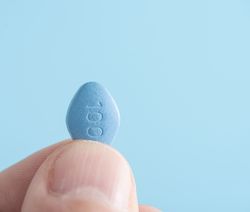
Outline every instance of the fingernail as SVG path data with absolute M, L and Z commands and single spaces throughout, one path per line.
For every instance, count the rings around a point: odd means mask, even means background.
M 51 168 L 49 178 L 49 187 L 51 191 L 58 194 L 72 196 L 86 200 L 97 201 L 109 204 L 118 209 L 124 209 L 128 207 L 129 198 L 132 184 L 130 169 L 126 161 L 116 152 L 109 147 L 104 145 L 90 142 L 75 142 L 75 143 L 68 145 L 58 156 Z

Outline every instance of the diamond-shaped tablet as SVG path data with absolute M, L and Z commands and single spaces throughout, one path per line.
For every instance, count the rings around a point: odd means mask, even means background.
M 77 92 L 72 100 L 68 110 L 66 121 L 68 129 L 72 139 L 81 139 L 98 141 L 109 144 L 111 143 L 118 130 L 120 123 L 120 117 L 117 105 L 108 90 L 98 83 L 94 82 L 88 82 L 81 87 Z

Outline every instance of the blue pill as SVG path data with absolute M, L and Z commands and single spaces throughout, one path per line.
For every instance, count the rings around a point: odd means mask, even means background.
M 82 139 L 98 141 L 108 144 L 110 144 L 114 138 L 118 130 L 120 123 L 120 117 L 117 105 L 108 90 L 98 83 L 96 82 L 88 82 L 81 87 L 77 92 L 72 100 L 68 110 L 66 121 L 68 129 L 72 139 Z

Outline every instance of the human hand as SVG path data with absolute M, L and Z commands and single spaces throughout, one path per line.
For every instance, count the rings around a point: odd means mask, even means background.
M 117 212 L 121 211 L 136 212 L 156 212 L 160 210 L 146 206 L 138 206 L 135 183 L 133 175 L 127 162 L 117 151 L 106 145 L 100 143 L 83 141 L 79 142 L 71 141 L 64 141 L 44 149 L 34 154 L 13 166 L 5 170 L 0 173 L 0 212 L 74 212 L 82 211 L 107 212 Z

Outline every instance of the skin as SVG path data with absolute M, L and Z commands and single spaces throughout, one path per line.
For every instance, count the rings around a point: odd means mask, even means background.
M 96 211 L 111 212 L 115 211 L 148 212 L 156 212 L 161 210 L 148 206 L 138 205 L 137 198 L 135 181 L 131 170 L 127 162 L 122 155 L 112 148 L 100 143 L 83 141 L 78 142 L 67 140 L 48 147 L 37 152 L 0 173 L 0 212 L 39 212 L 48 211 L 52 212 L 87 211 Z M 89 149 L 88 155 L 93 149 L 97 158 L 101 153 L 105 159 L 110 157 L 110 162 L 115 161 L 120 172 L 125 173 L 129 173 L 128 181 L 131 186 L 129 190 L 129 197 L 125 204 L 127 209 L 122 210 L 115 208 L 111 201 L 103 201 L 103 199 L 94 195 L 92 199 L 87 195 L 70 192 L 65 195 L 57 194 L 50 189 L 51 179 L 55 177 L 50 175 L 52 168 L 58 159 L 62 160 L 66 170 L 74 169 L 74 166 L 70 162 L 71 159 L 67 159 L 65 152 L 70 150 L 71 152 L 76 151 L 79 153 L 83 152 L 87 149 Z M 102 160 L 102 164 L 101 168 L 109 170 L 109 163 Z M 97 162 L 99 158 L 92 160 L 93 167 L 98 167 Z M 79 172 L 83 173 L 82 178 L 84 180 L 84 170 L 79 169 Z M 91 172 L 91 167 L 84 168 L 82 165 L 82 169 L 87 169 Z M 56 175 L 59 183 L 61 177 Z M 107 175 L 110 173 L 108 172 L 103 174 Z M 105 186 L 105 181 L 101 183 Z M 119 175 L 119 173 L 112 173 Z

